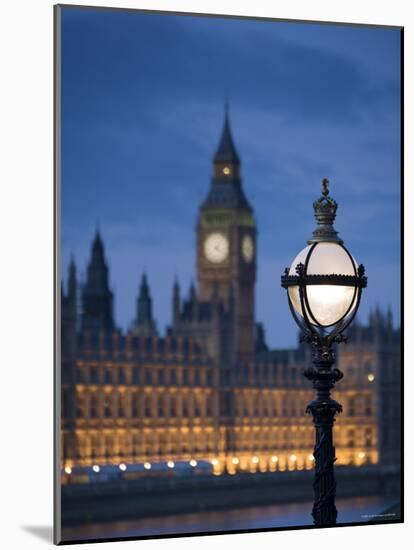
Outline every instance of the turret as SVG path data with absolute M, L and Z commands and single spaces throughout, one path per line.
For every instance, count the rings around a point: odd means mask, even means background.
M 157 336 L 156 324 L 153 318 L 152 305 L 152 300 L 146 274 L 144 273 L 141 280 L 138 298 L 137 297 L 136 316 L 134 326 L 134 333 L 135 333 L 141 336 Z
M 105 259 L 104 246 L 98 230 L 97 231 L 92 245 L 91 256 L 87 270 L 87 278 L 82 295 L 83 308 L 82 317 L 82 330 L 97 330 L 112 331 L 114 328 L 113 313 L 113 295 L 109 287 L 109 276 L 107 264 Z

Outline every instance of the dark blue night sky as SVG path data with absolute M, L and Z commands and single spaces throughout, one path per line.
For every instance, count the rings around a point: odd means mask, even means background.
M 391 306 L 396 318 L 400 313 L 400 32 L 396 29 L 386 29 L 181 16 L 90 9 L 62 8 L 62 267 L 65 274 L 71 252 L 83 278 L 97 222 L 105 243 L 115 301 L 116 322 L 125 329 L 133 319 L 139 280 L 144 269 L 148 274 L 158 326 L 162 331 L 170 319 L 172 283 L 176 274 L 186 291 L 195 274 L 195 226 L 198 207 L 206 195 L 210 180 L 211 162 L 222 129 L 224 98 L 229 96 L 232 132 L 242 161 L 244 189 L 255 210 L 259 232 L 256 315 L 265 325 L 269 344 L 277 348 L 296 344 L 296 330 L 279 280 L 282 270 L 305 245 L 314 225 L 312 203 L 319 194 L 321 178 L 330 177 L 332 194 L 339 204 L 336 228 L 357 260 L 365 264 L 370 283 L 363 300 L 360 318 L 365 321 L 371 308 Z

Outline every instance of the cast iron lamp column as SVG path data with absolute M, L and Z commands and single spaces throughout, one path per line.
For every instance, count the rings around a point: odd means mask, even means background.
M 312 358 L 313 366 L 305 370 L 304 376 L 311 381 L 316 392 L 316 397 L 308 406 L 305 411 L 312 414 L 316 432 L 316 442 L 314 450 L 315 465 L 313 519 L 316 526 L 328 526 L 336 523 L 337 511 L 335 504 L 336 486 L 334 473 L 335 451 L 332 432 L 336 414 L 342 412 L 342 406 L 331 397 L 331 391 L 339 380 L 343 377 L 343 373 L 335 366 L 335 355 L 332 345 L 347 341 L 343 332 L 348 328 L 355 316 L 359 306 L 362 291 L 367 285 L 364 266 L 359 265 L 344 246 L 333 226 L 338 204 L 329 194 L 329 181 L 325 178 L 322 183 L 322 196 L 313 203 L 317 226 L 308 242 L 308 246 L 299 253 L 282 277 L 282 286 L 287 289 L 289 306 L 293 316 L 301 331 L 301 340 L 309 343 L 312 347 Z

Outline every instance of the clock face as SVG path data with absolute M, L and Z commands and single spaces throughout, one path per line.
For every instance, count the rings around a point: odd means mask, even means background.
M 204 250 L 205 256 L 210 262 L 218 264 L 224 261 L 228 257 L 229 249 L 229 243 L 227 238 L 224 234 L 220 233 L 211 233 L 206 239 L 204 243 Z
M 245 235 L 242 241 L 242 252 L 244 260 L 249 263 L 253 260 L 254 252 L 254 246 L 252 238 L 250 235 Z

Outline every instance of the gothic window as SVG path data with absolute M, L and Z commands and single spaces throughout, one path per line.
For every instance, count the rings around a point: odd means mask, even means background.
M 282 416 L 288 416 L 288 398 L 285 394 L 282 398 Z
M 152 382 L 152 374 L 151 369 L 147 368 L 146 370 L 145 368 L 145 384 L 151 384 Z
M 232 403 L 232 394 L 230 391 L 225 393 L 225 410 L 227 415 L 232 415 L 233 411 L 232 410 L 233 401 Z
M 164 396 L 158 396 L 157 403 L 157 414 L 158 418 L 160 418 L 164 416 L 164 407 L 163 409 Z
M 197 418 L 198 417 L 202 416 L 202 408 L 201 399 L 199 395 L 195 395 L 194 409 L 195 407 L 194 414 Z
M 372 445 L 372 432 L 371 428 L 367 428 L 365 432 L 365 443 L 366 447 L 371 447 Z
M 365 415 L 367 416 L 371 416 L 372 414 L 372 402 L 370 397 L 368 397 L 365 402 Z
M 132 406 L 132 416 L 135 418 L 139 417 L 139 394 L 135 393 L 134 395 L 133 393 Z
M 112 372 L 111 368 L 107 367 L 105 369 L 104 383 L 107 384 L 112 384 L 113 382 Z
M 174 418 L 175 417 L 177 416 L 177 404 L 175 396 L 171 396 L 170 399 L 170 416 Z
M 91 372 L 91 382 L 92 384 L 96 384 L 99 383 L 99 372 L 98 367 L 94 366 L 95 367 L 91 367 L 90 374 Z
M 146 418 L 147 416 L 147 418 L 151 417 L 151 399 L 149 395 L 146 395 L 145 397 L 144 412 Z
M 248 396 L 246 395 L 242 397 L 243 413 L 242 411 L 243 416 L 248 416 L 250 415 L 249 404 Z
M 85 415 L 84 406 L 85 405 L 83 397 L 78 396 L 76 402 L 77 400 L 77 417 L 80 418 L 84 418 Z
M 211 369 L 208 369 L 207 374 L 207 385 L 211 386 L 213 382 L 213 373 Z
M 124 418 L 126 415 L 126 402 L 125 404 L 126 399 L 126 395 L 124 394 L 119 394 L 118 397 L 118 417 Z
M 163 385 L 165 384 L 165 373 L 164 369 L 160 368 L 158 372 L 158 384 Z
M 99 414 L 99 399 L 97 395 L 93 394 L 92 393 L 91 399 L 91 403 L 90 414 L 91 418 L 98 418 Z
M 133 383 L 135 384 L 139 384 L 140 382 L 140 371 L 138 367 L 135 367 L 133 370 Z
M 189 372 L 187 368 L 184 368 L 183 371 L 183 384 L 185 385 L 189 385 Z
M 199 386 L 200 384 L 200 374 L 199 369 L 195 369 L 194 372 L 194 385 Z
M 121 367 L 119 369 L 119 384 L 126 384 L 126 373 L 125 368 Z
M 182 402 L 182 406 L 183 416 L 185 417 L 189 417 L 189 407 L 188 398 L 189 397 L 185 396 Z
M 111 396 L 108 394 L 106 394 L 104 398 L 104 414 L 105 418 L 109 418 L 112 416 L 111 403 Z
M 171 384 L 176 385 L 177 383 L 177 374 L 175 369 L 173 368 L 170 372 L 170 380 Z

